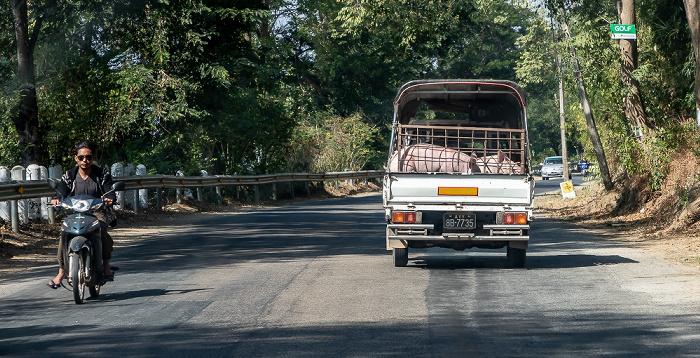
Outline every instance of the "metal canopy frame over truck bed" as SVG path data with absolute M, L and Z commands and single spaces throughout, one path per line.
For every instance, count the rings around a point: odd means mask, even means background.
M 529 237 L 528 233 L 532 212 L 534 181 L 531 175 L 525 94 L 522 89 L 512 81 L 490 80 L 423 80 L 409 82 L 400 89 L 394 103 L 394 118 L 387 170 L 384 182 L 384 204 L 387 222 L 387 249 L 393 250 L 395 266 L 406 266 L 408 247 L 420 248 L 437 246 L 461 250 L 472 247 L 487 248 L 508 247 L 508 257 L 513 266 L 523 266 Z

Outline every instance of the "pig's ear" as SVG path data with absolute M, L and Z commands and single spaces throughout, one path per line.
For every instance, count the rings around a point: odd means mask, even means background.
M 499 150 L 498 155 L 498 162 L 500 163 L 504 161 L 505 159 L 505 153 L 503 151 Z

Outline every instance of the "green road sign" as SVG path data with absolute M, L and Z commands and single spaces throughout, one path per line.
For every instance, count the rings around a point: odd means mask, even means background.
M 626 24 L 610 24 L 613 39 L 636 39 L 636 30 L 635 25 Z

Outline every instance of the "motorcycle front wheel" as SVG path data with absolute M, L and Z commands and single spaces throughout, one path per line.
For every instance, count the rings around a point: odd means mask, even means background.
M 88 286 L 90 297 L 95 298 L 99 296 L 100 288 L 100 287 L 101 286 L 98 285 L 89 287 Z
M 74 300 L 76 304 L 81 304 L 84 302 L 86 281 L 86 259 L 85 255 L 88 254 L 86 250 L 81 250 L 80 252 L 74 253 L 75 257 L 73 264 L 71 267 L 72 287 L 73 292 Z

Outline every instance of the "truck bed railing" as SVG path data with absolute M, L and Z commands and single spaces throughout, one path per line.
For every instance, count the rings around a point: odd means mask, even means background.
M 509 129 L 453 126 L 417 125 L 399 125 L 395 132 L 395 147 L 388 164 L 387 171 L 392 172 L 437 172 L 475 174 L 481 173 L 492 174 L 522 174 L 527 173 L 526 140 L 525 129 Z

